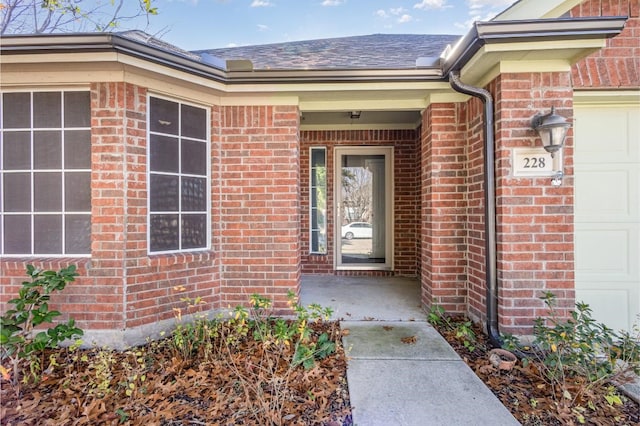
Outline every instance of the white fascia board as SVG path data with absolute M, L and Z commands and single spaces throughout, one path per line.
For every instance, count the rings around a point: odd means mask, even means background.
M 298 96 L 292 95 L 275 95 L 271 94 L 267 95 L 259 94 L 254 95 L 240 96 L 231 95 L 224 96 L 219 99 L 219 105 L 224 106 L 245 106 L 249 105 L 256 106 L 272 106 L 293 105 L 300 106 L 300 100 Z
M 619 107 L 623 106 L 632 107 L 640 107 L 640 88 L 635 89 L 615 89 L 611 90 L 595 89 L 574 89 L 574 106 L 589 107 Z
M 214 80 L 208 77 L 194 75 L 190 73 L 160 64 L 153 63 L 145 59 L 134 57 L 128 54 L 122 54 L 118 53 L 118 62 L 134 67 L 143 71 L 162 76 L 170 77 L 181 81 L 215 90 L 220 92 L 224 92 L 226 87 L 223 83 Z
M 520 0 L 515 3 L 492 19 L 494 21 L 526 20 L 531 19 L 556 18 L 560 17 L 585 0 Z

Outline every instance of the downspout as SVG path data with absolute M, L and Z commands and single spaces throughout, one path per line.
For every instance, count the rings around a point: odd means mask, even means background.
M 485 213 L 485 266 L 487 287 L 486 298 L 486 327 L 489 340 L 494 347 L 502 347 L 502 340 L 500 336 L 497 310 L 498 302 L 497 264 L 495 183 L 495 164 L 494 153 L 495 149 L 494 120 L 494 109 L 492 96 L 486 89 L 465 84 L 460 81 L 459 71 L 452 71 L 448 74 L 451 87 L 458 92 L 478 98 L 484 103 L 484 124 L 483 128 L 484 150 L 484 191 Z

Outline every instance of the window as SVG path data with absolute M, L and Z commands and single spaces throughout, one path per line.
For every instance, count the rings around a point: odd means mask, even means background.
M 206 109 L 155 97 L 149 97 L 149 104 L 149 244 L 149 251 L 154 253 L 204 249 L 209 248 L 209 188 L 208 133 L 209 113 Z
M 322 147 L 311 147 L 310 152 L 310 249 L 311 253 L 327 254 L 326 221 L 326 190 L 327 186 L 326 179 L 326 148 Z
M 0 199 L 0 254 L 7 256 L 44 255 L 54 256 L 90 254 L 91 186 L 90 96 L 88 91 L 49 91 L 45 92 L 5 92 L 1 94 L 0 111 L 0 185 L 2 195 Z

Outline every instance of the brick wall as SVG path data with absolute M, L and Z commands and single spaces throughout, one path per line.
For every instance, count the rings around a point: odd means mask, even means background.
M 344 131 L 301 131 L 300 174 L 301 212 L 300 216 L 301 230 L 302 272 L 313 274 L 327 274 L 334 273 L 334 215 L 330 213 L 335 211 L 334 200 L 334 148 L 338 146 L 394 146 L 394 220 L 395 224 L 394 235 L 394 271 L 395 275 L 417 276 L 417 264 L 419 197 L 419 180 L 420 172 L 416 130 L 364 130 Z M 327 255 L 309 254 L 309 149 L 311 147 L 327 147 Z M 382 271 L 339 271 L 338 274 L 376 276 L 389 274 Z
M 447 312 L 458 313 L 466 312 L 467 287 L 466 282 L 466 249 L 467 225 L 466 176 L 465 164 L 466 160 L 466 133 L 467 110 L 465 104 L 440 103 L 430 105 L 423 114 L 421 145 L 422 190 L 421 197 L 421 275 L 422 303 L 429 307 L 434 303 L 444 308 Z
M 0 279 L 3 303 L 15 296 L 22 281 L 26 280 L 25 270 L 28 263 L 43 269 L 58 269 L 73 264 L 77 266 L 80 276 L 61 293 L 52 297 L 52 308 L 76 319 L 79 326 L 85 330 L 118 332 L 171 319 L 175 314 L 172 308 L 185 306 L 180 297 L 202 297 L 205 303 L 199 309 L 215 309 L 219 307 L 219 267 L 215 251 L 208 252 L 147 256 L 147 168 L 146 114 L 147 94 L 146 88 L 124 83 L 93 83 L 91 87 L 92 166 L 91 195 L 92 199 L 91 236 L 91 257 L 51 259 L 44 258 L 2 259 Z M 217 174 L 212 173 L 212 222 L 218 224 L 218 192 Z M 125 339 L 111 334 L 105 342 L 119 347 Z M 216 170 L 220 150 L 212 150 L 212 170 Z M 219 117 L 214 107 L 212 115 L 212 128 L 217 129 Z M 213 147 L 217 144 L 217 131 L 213 131 Z M 100 343 L 100 336 L 90 334 Z
M 220 108 L 220 180 L 221 184 L 220 203 L 221 227 L 220 244 L 222 268 L 222 306 L 233 305 L 246 302 L 250 294 L 257 293 L 268 296 L 274 300 L 278 309 L 286 309 L 286 294 L 288 290 L 299 291 L 300 277 L 300 197 L 298 111 L 296 106 L 231 106 Z
M 546 314 L 544 304 L 539 298 L 544 291 L 551 291 L 558 297 L 559 307 L 573 308 L 575 296 L 574 287 L 574 256 L 573 223 L 574 188 L 573 175 L 573 142 L 570 130 L 563 153 L 565 177 L 561 186 L 555 187 L 550 184 L 550 178 L 513 177 L 511 173 L 511 148 L 539 146 L 540 140 L 530 124 L 532 116 L 541 111 L 547 112 L 554 105 L 557 112 L 571 121 L 573 114 L 573 95 L 569 73 L 506 73 L 497 77 L 489 86 L 496 103 L 496 190 L 499 298 L 499 314 L 502 331 L 517 334 L 530 334 L 533 319 Z
M 636 0 L 588 0 L 571 10 L 571 17 L 606 16 L 628 16 L 629 18 L 622 33 L 616 37 L 608 40 L 605 48 L 580 61 L 573 67 L 572 78 L 574 88 L 636 88 L 640 86 L 640 2 Z
M 467 211 L 467 313 L 473 319 L 486 319 L 485 310 L 486 302 L 485 241 L 484 165 L 484 139 L 483 132 L 484 124 L 483 115 L 484 107 L 481 101 L 475 97 L 466 102 L 468 117 L 466 138 L 467 142 L 466 163 L 467 176 L 466 183 Z
M 533 319 L 546 313 L 544 304 L 539 298 L 544 291 L 551 291 L 558 296 L 560 307 L 571 308 L 574 302 L 573 187 L 573 157 L 571 133 L 564 149 L 564 181 L 561 187 L 551 187 L 550 178 L 513 178 L 511 166 L 511 148 L 540 146 L 537 135 L 530 127 L 531 117 L 540 111 L 548 111 L 553 104 L 559 113 L 572 120 L 572 92 L 569 73 L 501 74 L 489 87 L 495 99 L 496 161 L 496 197 L 497 217 L 499 312 L 501 331 L 530 335 Z M 453 313 L 465 313 L 479 321 L 485 321 L 486 294 L 484 213 L 483 104 L 473 97 L 464 104 L 431 104 L 423 114 L 422 135 L 422 275 L 422 301 L 427 307 L 434 303 Z
M 202 303 L 198 305 L 197 311 L 218 309 L 220 297 L 219 257 L 214 245 L 211 251 L 199 251 L 169 254 L 148 255 L 147 238 L 147 141 L 146 137 L 147 105 L 146 89 L 127 84 L 128 91 L 125 100 L 124 125 L 127 130 L 127 137 L 123 140 L 126 160 L 124 163 L 126 178 L 123 183 L 126 193 L 124 201 L 126 214 L 125 251 L 125 267 L 124 278 L 126 293 L 126 328 L 130 328 L 172 319 L 176 314 L 174 308 L 181 310 L 183 314 L 188 312 L 193 313 L 196 308 L 187 308 L 186 303 L 179 299 L 186 298 L 193 300 L 200 298 Z M 211 135 L 217 135 L 219 120 L 214 108 L 211 114 Z M 217 207 L 218 197 L 215 196 L 218 186 L 212 177 L 211 194 L 212 210 Z M 213 169 L 219 153 L 212 148 L 210 160 Z M 211 219 L 213 224 L 218 223 L 218 217 L 212 212 Z

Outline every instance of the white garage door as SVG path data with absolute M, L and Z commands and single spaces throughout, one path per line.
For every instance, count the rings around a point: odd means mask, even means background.
M 640 305 L 640 105 L 626 106 L 593 106 L 575 104 L 575 239 L 576 261 L 576 300 L 590 304 L 596 319 L 615 329 L 631 329 L 633 323 L 639 321 Z

